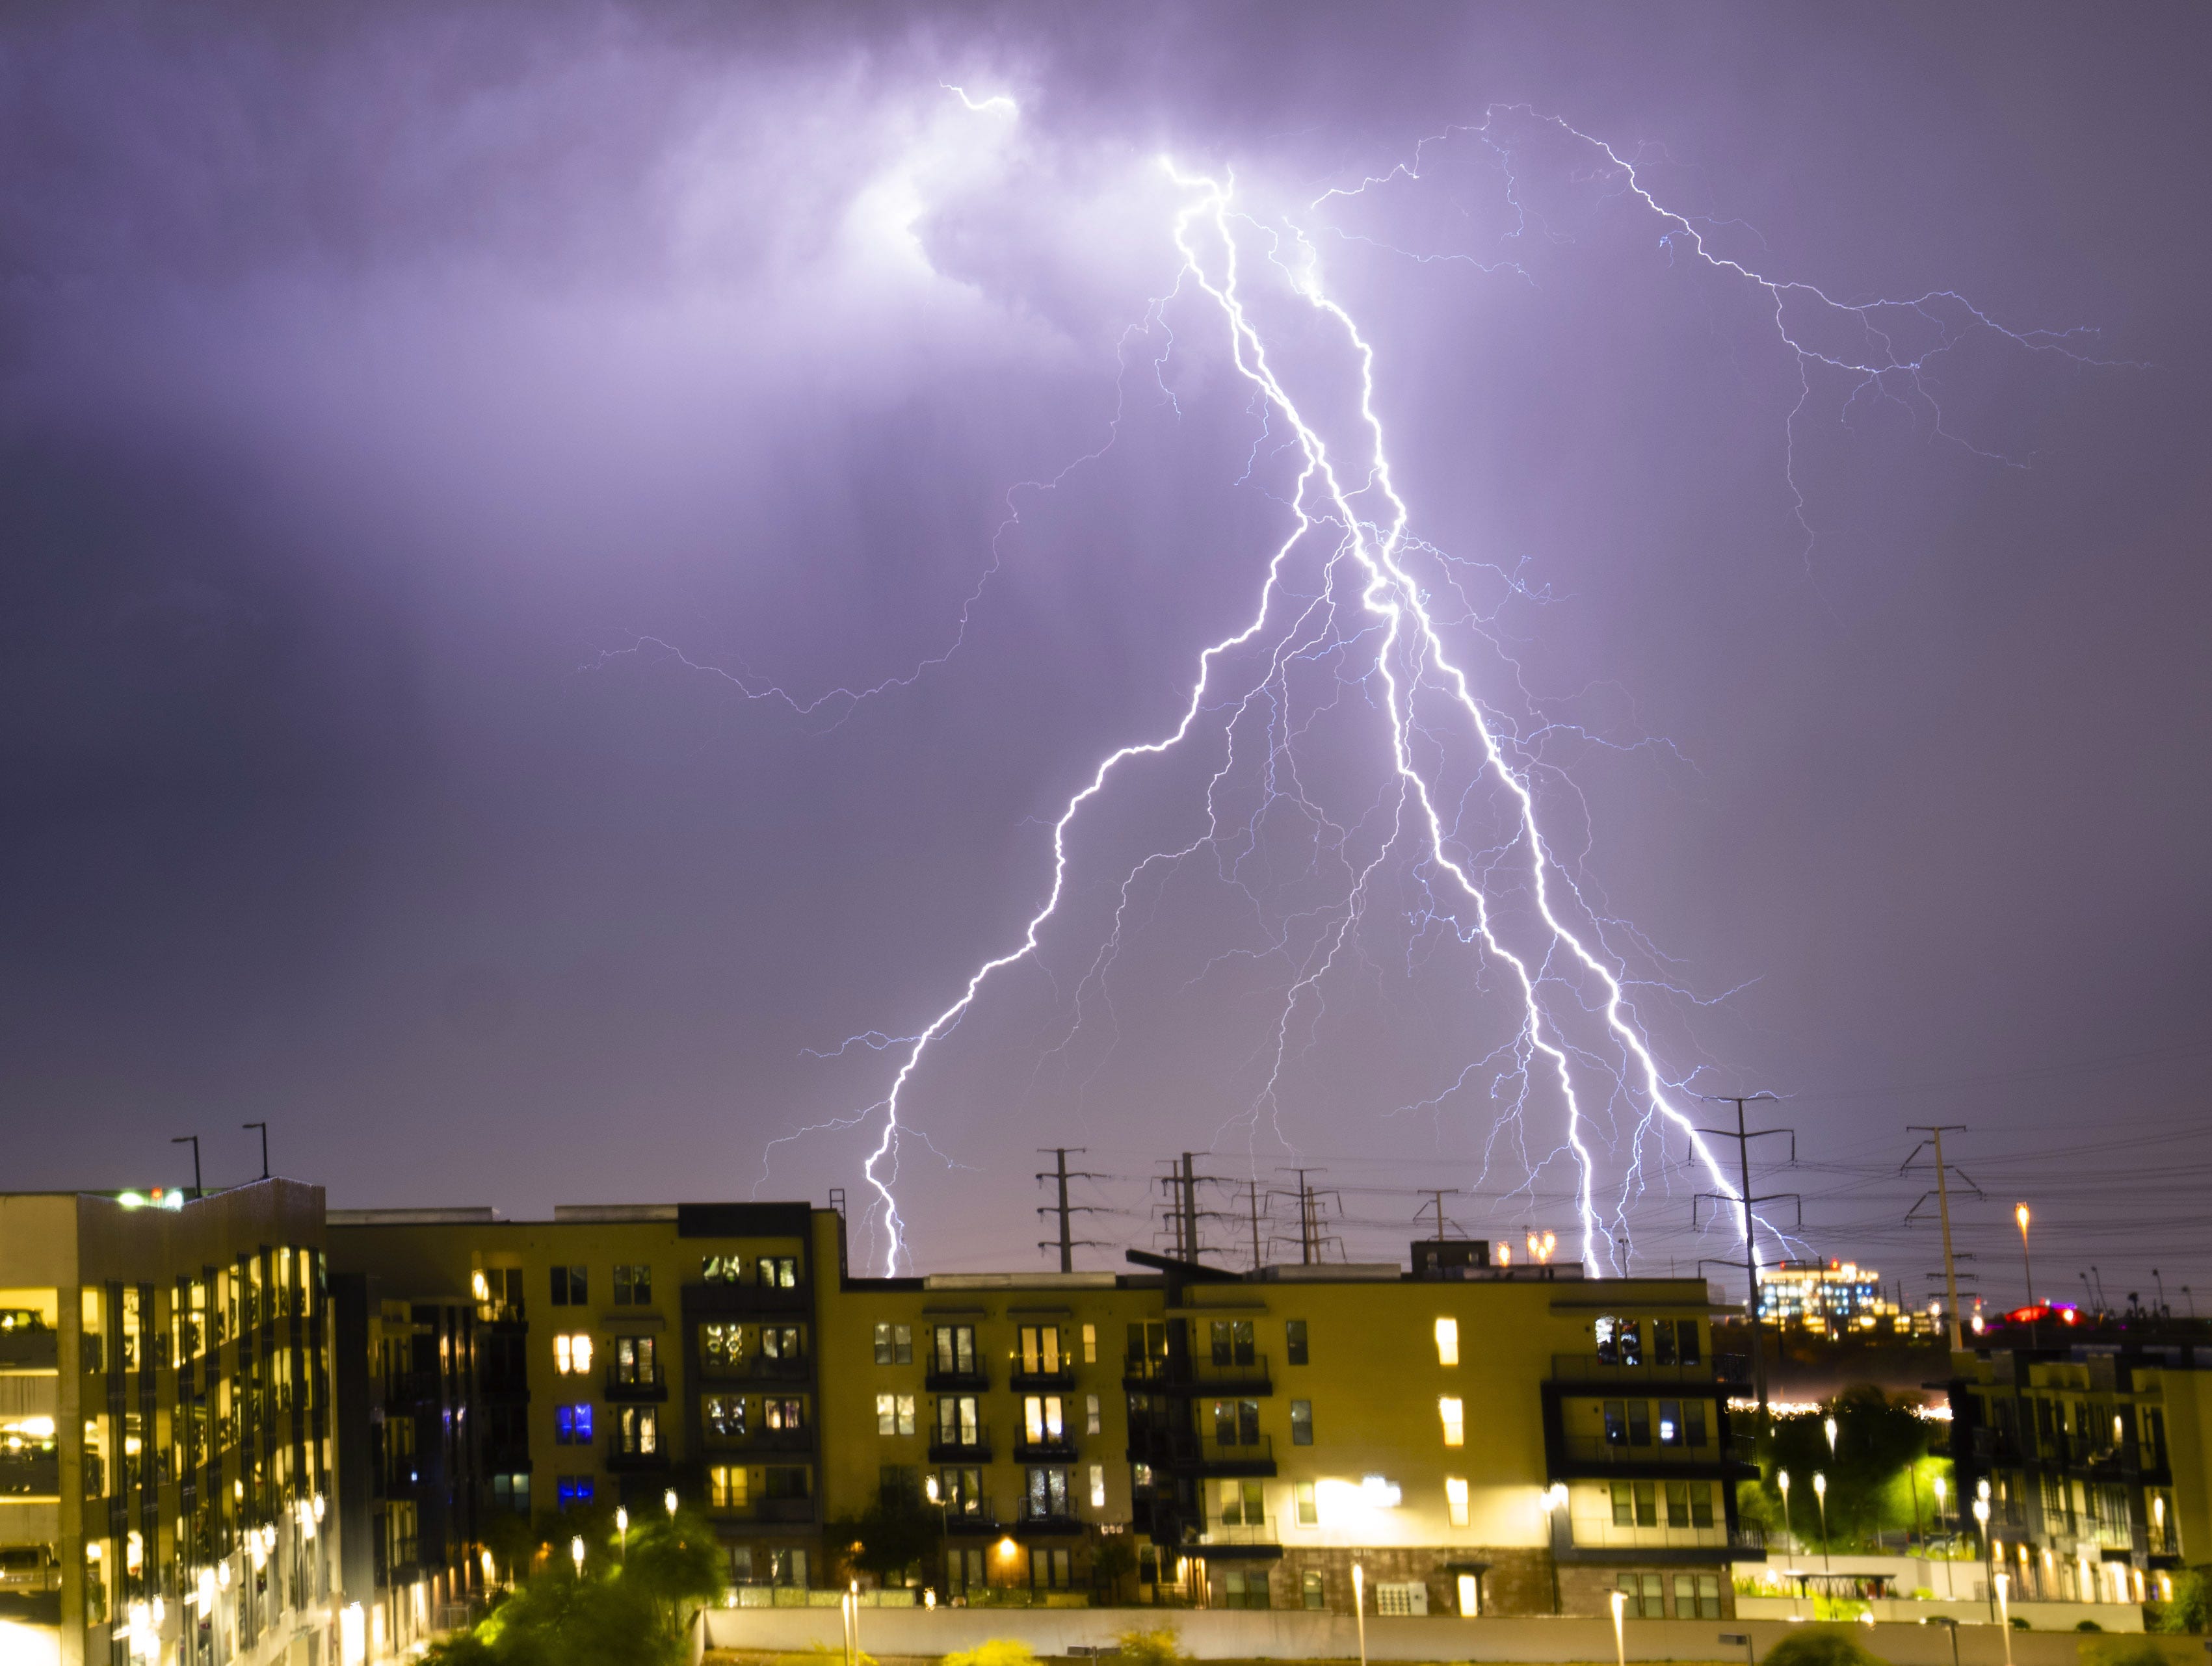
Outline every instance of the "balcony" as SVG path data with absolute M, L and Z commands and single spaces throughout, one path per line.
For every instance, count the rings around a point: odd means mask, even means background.
M 60 1469 L 58 1451 L 52 1449 L 16 1452 L 0 1451 L 0 1496 L 13 1498 L 33 1497 L 59 1497 Z
M 992 1439 L 988 1426 L 979 1426 L 965 1431 L 934 1429 L 927 1451 L 932 1463 L 972 1464 L 988 1463 L 992 1461 Z
M 1235 1477 L 1273 1477 L 1277 1472 L 1270 1434 L 1239 1440 L 1222 1441 L 1215 1432 L 1209 1431 L 1186 1442 L 1178 1440 L 1167 1460 L 1169 1466 L 1184 1473 L 1206 1476 Z
M 1194 1355 L 1182 1359 L 1126 1355 L 1123 1366 L 1123 1384 L 1129 1391 L 1202 1396 L 1213 1395 L 1257 1397 L 1273 1395 L 1271 1365 L 1267 1354 L 1254 1353 L 1240 1360 L 1236 1356 Z
M 757 1354 L 742 1360 L 732 1360 L 725 1357 L 702 1357 L 700 1371 L 702 1378 L 720 1382 L 745 1381 L 775 1383 L 805 1383 L 811 1378 L 811 1361 L 805 1358 L 775 1358 Z
M 1737 1437 L 1726 1443 L 1710 1442 L 1702 1445 L 1619 1444 L 1601 1437 L 1571 1436 L 1565 1439 L 1563 1457 L 1567 1464 L 1579 1468 L 1600 1468 L 1622 1470 L 1653 1466 L 1669 1469 L 1715 1468 L 1751 1462 L 1751 1447 L 1747 1437 Z
M 1015 1439 L 1012 1456 L 1016 1462 L 1024 1463 L 1066 1463 L 1074 1462 L 1079 1453 L 1072 1433 L 1064 1433 L 1056 1437 L 1048 1434 L 1032 1440 L 1025 1431 Z
M 633 1403 L 664 1402 L 667 1399 L 667 1389 L 664 1375 L 656 1366 L 641 1369 L 634 1366 L 627 1369 L 611 1365 L 605 1374 L 604 1396 L 608 1402 Z
M 609 1470 L 617 1474 L 665 1471 L 670 1466 L 670 1457 L 665 1445 L 657 1440 L 652 1451 L 629 1450 L 623 1446 L 620 1435 L 617 1434 L 609 1439 L 606 1462 Z
M 705 1512 L 717 1522 L 762 1524 L 811 1524 L 815 1518 L 815 1500 L 810 1497 L 790 1499 L 757 1498 L 743 1505 L 709 1505 Z
M 685 1285 L 681 1291 L 681 1308 L 687 1317 L 805 1316 L 814 1309 L 811 1286 L 804 1282 L 795 1287 L 769 1286 L 737 1281 L 717 1281 Z
M 1012 1531 L 1017 1538 L 1042 1537 L 1080 1534 L 1085 1530 L 1083 1523 L 1073 1515 L 1072 1507 L 1056 1513 L 1046 1509 L 1031 1512 L 1028 1501 L 1024 1500 L 1023 1513 L 1012 1525 Z
M 58 1367 L 58 1331 L 43 1326 L 0 1329 L 0 1368 L 14 1370 L 53 1370 Z
M 1717 1360 L 1706 1360 L 1692 1365 L 1607 1364 L 1595 1354 L 1559 1354 L 1552 1355 L 1552 1379 L 1554 1383 L 1591 1384 L 1608 1390 L 1632 1385 L 1691 1385 L 1707 1388 L 1726 1381 L 1717 1370 Z
M 941 1370 L 933 1358 L 925 1373 L 924 1387 L 929 1392 L 980 1392 L 989 1389 L 988 1376 L 981 1361 L 975 1361 L 967 1369 Z
M 1076 1377 L 1071 1363 L 1064 1360 L 1060 1367 L 1052 1371 L 1026 1371 L 1018 1364 L 1009 1368 L 1008 1388 L 1016 1391 L 1046 1391 L 1071 1390 L 1076 1385 Z

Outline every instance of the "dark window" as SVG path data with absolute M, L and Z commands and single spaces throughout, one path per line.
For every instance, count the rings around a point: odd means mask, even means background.
M 1245 1321 L 1212 1321 L 1210 1327 L 1212 1361 L 1216 1366 L 1250 1366 L 1256 1360 L 1254 1322 Z
M 1287 1363 L 1293 1366 L 1306 1366 L 1309 1361 L 1308 1323 L 1302 1318 L 1286 1321 L 1285 1332 L 1285 1352 Z
M 1710 1529 L 1714 1526 L 1712 1489 L 1706 1482 L 1691 1482 L 1691 1526 L 1699 1529 Z
M 551 1268 L 550 1299 L 554 1306 L 583 1306 L 588 1303 L 586 1268 L 580 1266 L 556 1266 Z
M 1322 1577 L 1319 1572 L 1308 1572 L 1302 1575 L 1302 1593 L 1304 1608 L 1309 1611 L 1322 1611 L 1326 1608 L 1325 1593 Z
M 1634 1499 L 1635 1524 L 1640 1527 L 1658 1525 L 1656 1488 L 1657 1483 L 1651 1481 L 1636 1481 L 1631 1483 Z
M 614 1270 L 614 1303 L 618 1306 L 647 1306 L 652 1302 L 651 1270 L 648 1264 L 617 1264 Z
M 879 1465 L 878 1499 L 884 1508 L 893 1510 L 917 1508 L 923 1499 L 919 1468 L 902 1465 Z
M 1609 1484 L 1613 1525 L 1625 1527 L 1635 1525 L 1632 1484 L 1626 1481 L 1614 1481 Z
M 1682 1528 L 1690 1526 L 1690 1484 L 1681 1482 L 1667 1482 L 1665 1487 L 1666 1524 L 1670 1528 Z
M 1676 1324 L 1676 1343 L 1680 1363 L 1685 1366 L 1697 1366 L 1700 1362 L 1699 1326 L 1695 1320 L 1680 1320 Z
M 1625 1402 L 1609 1399 L 1603 1402 L 1602 1409 L 1606 1442 L 1609 1445 L 1618 1446 L 1626 1445 L 1628 1439 Z
M 1704 1402 L 1684 1402 L 1682 1408 L 1681 1444 L 1690 1448 L 1704 1448 L 1707 1444 L 1706 1408 Z
M 1289 1403 L 1291 1439 L 1294 1445 L 1308 1446 L 1313 1445 L 1312 1402 L 1309 1400 L 1293 1400 Z
M 1264 1609 L 1269 1607 L 1269 1574 L 1263 1569 L 1227 1571 L 1223 1576 L 1224 1607 L 1234 1609 Z
M 772 1499 L 805 1499 L 811 1496 L 811 1470 L 804 1467 L 770 1467 L 764 1471 L 764 1495 Z
M 520 1514 L 526 1518 L 530 1509 L 530 1475 L 526 1472 L 495 1474 L 492 1478 L 494 1508 Z
M 1648 1446 L 1651 1445 L 1650 1402 L 1641 1400 L 1627 1402 L 1628 1425 L 1628 1444 L 1632 1446 Z
M 1674 1366 L 1677 1362 L 1675 1324 L 1671 1319 L 1655 1320 L 1653 1326 L 1653 1344 L 1655 1362 L 1661 1366 Z

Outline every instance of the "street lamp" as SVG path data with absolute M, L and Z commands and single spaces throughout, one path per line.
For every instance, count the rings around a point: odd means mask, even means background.
M 1367 1652 L 1364 1630 L 1364 1569 L 1358 1562 L 1352 1565 L 1352 1576 L 1354 1594 L 1360 1666 L 1367 1666 Z
M 1824 1472 L 1816 1471 L 1814 1477 L 1814 1486 L 1819 1503 L 1823 1553 L 1824 1573 L 1830 1568 L 1829 1535 L 1826 1522 L 1825 1504 L 1826 1484 Z
M 1609 1594 L 1609 1603 L 1615 1637 L 1617 1666 L 1626 1666 L 1625 1651 L 1624 1619 L 1626 1602 L 1626 1593 L 1617 1589 Z
M 584 1540 L 581 1536 L 571 1537 L 570 1555 L 577 1577 L 581 1576 L 586 1554 Z
M 1934 1494 L 1936 1511 L 1936 1529 L 1938 1534 L 1942 1533 L 1945 1505 L 1948 1491 L 1948 1484 L 1945 1477 L 1939 1474 L 1932 1478 L 1932 1487 Z
M 2029 1232 L 2031 1212 L 2028 1205 L 2024 1201 L 2016 1204 L 2014 1215 L 2022 1243 L 2024 1271 L 2027 1289 L 2027 1306 L 2032 1308 L 2036 1303 L 2033 1290 L 2032 1263 L 2029 1254 Z
M 672 1487 L 666 1490 L 664 1494 L 664 1505 L 667 1514 L 672 1518 L 678 1512 L 679 1501 L 678 1493 Z
M 1990 1515 L 1990 1506 L 1987 1496 L 1976 1498 L 1972 1510 L 1983 1542 L 1986 1572 L 1991 1565 L 1987 1529 Z M 1986 1493 L 1986 1481 L 1982 1489 Z
M 1778 1471 L 1778 1483 L 1783 1503 L 1784 1518 L 1784 1534 L 1794 1541 L 1794 1527 L 1790 1520 L 1790 1476 L 1786 1469 Z
M 2006 1666 L 2012 1666 L 2012 1646 L 2008 1601 L 2009 1578 L 2005 1572 L 1996 1572 L 1992 1578 L 1998 1614 L 1998 1621 L 2004 1641 Z
M 617 1531 L 618 1562 L 626 1566 L 626 1536 L 629 1521 L 626 1507 L 618 1505 L 615 1514 L 615 1523 Z

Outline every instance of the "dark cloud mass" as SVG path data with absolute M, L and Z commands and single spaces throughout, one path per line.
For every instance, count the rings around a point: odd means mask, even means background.
M 20 9 L 0 28 L 0 1079 L 18 1185 L 114 1184 L 175 1177 L 169 1135 L 202 1131 L 214 1180 L 248 1172 L 250 1119 L 337 1204 L 858 1193 L 895 1054 L 847 1037 L 912 1034 L 1019 934 L 1049 879 L 1048 823 L 1105 752 L 1173 724 L 1199 651 L 1243 620 L 1285 526 L 1290 472 L 1191 295 L 1139 328 L 1176 276 L 1166 156 L 1236 179 L 1256 226 L 1298 216 L 1374 348 L 1377 402 L 1419 536 L 1474 560 L 1466 600 L 1495 614 L 1485 697 L 1537 725 L 1545 814 L 1632 959 L 1656 1046 L 1698 1088 L 1792 1094 L 1812 1250 L 1875 1260 L 1917 1288 L 1929 1251 L 1902 1224 L 1908 1123 L 1967 1122 L 1992 1297 L 2014 1193 L 2045 1200 L 2054 1265 L 2212 1276 L 2203 1212 L 2208 907 L 2205 224 L 2202 9 L 1320 7 Z M 1462 1223 L 1497 1236 L 1571 1220 L 1559 1164 L 1526 1191 L 1486 1091 L 1437 1096 L 1511 1028 L 1496 975 L 1424 926 L 1418 875 L 1394 870 L 1324 1003 L 1302 1015 L 1276 1108 L 1253 1112 L 1294 964 L 1266 945 L 1328 888 L 1311 833 L 1271 823 L 1227 885 L 1211 860 L 1139 887 L 1111 972 L 1089 978 L 1133 861 L 1196 838 L 1219 746 L 1133 770 L 1075 828 L 1066 907 L 1037 965 L 1001 977 L 915 1079 L 900 1195 L 929 1265 L 1027 1263 L 1037 1146 L 1088 1147 L 1096 1238 L 1143 1243 L 1146 1176 L 1176 1150 L 1266 1181 L 1296 1152 L 1343 1188 L 1350 1249 L 1388 1253 L 1424 1184 L 1460 1186 Z M 1759 291 L 1694 260 L 1607 170 L 1525 116 L 1515 170 L 1464 130 L 1421 151 L 1419 175 L 1309 206 L 1414 158 L 1417 141 L 1523 103 L 1608 141 L 1728 253 L 1846 300 L 1953 290 L 2017 330 L 2094 329 L 2063 343 L 1967 330 L 1931 363 L 1936 405 L 1799 375 Z M 1376 802 L 1371 690 L 1351 681 L 1308 713 L 1315 793 Z M 1639 1264 L 1723 1252 L 1692 1230 L 1678 1137 L 1632 1215 Z M 1273 326 L 1337 412 L 1352 390 L 1284 288 Z M 1866 337 L 1797 297 L 1808 342 L 1857 352 Z

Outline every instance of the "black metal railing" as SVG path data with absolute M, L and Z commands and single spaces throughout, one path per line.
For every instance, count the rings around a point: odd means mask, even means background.
M 1717 1379 L 1717 1361 L 1710 1359 L 1692 1364 L 1624 1363 L 1608 1362 L 1596 1354 L 1556 1354 L 1552 1356 L 1552 1378 L 1556 1382 L 1592 1382 L 1620 1385 L 1712 1384 Z
M 966 1430 L 933 1427 L 927 1451 L 932 1462 L 945 1463 L 987 1463 L 992 1460 L 992 1433 L 988 1425 L 979 1425 Z

